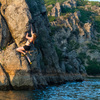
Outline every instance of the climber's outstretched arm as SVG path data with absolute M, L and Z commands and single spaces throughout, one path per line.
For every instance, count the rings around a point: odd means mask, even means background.
M 26 34 L 26 39 L 31 40 L 32 42 L 32 37 L 29 37 L 28 35 L 29 33 Z
M 34 33 L 32 28 L 32 24 L 31 27 L 31 35 Z

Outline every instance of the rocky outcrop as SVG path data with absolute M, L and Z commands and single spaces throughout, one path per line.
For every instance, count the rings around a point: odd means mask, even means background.
M 79 11 L 78 12 L 70 13 L 65 15 L 58 18 L 57 21 L 55 21 L 51 22 L 51 26 L 54 27 L 56 27 L 55 32 L 52 36 L 53 38 L 54 43 L 57 49 L 60 60 L 60 64 L 62 69 L 67 71 L 67 73 L 78 73 L 85 74 L 86 72 L 85 67 L 83 66 L 83 62 L 81 60 L 79 56 L 80 56 L 80 53 L 84 53 L 84 57 L 86 54 L 86 56 L 90 56 L 90 58 L 92 58 L 94 53 L 97 52 L 99 54 L 97 51 L 97 50 L 92 54 L 91 52 L 90 54 L 89 48 L 86 44 L 90 43 L 92 44 L 91 42 L 94 37 L 93 27 L 91 23 L 89 22 L 85 23 L 81 23 L 79 19 L 79 18 L 81 15 Z M 98 57 L 94 57 L 95 59 L 99 59 Z M 87 60 L 86 60 L 84 66 L 87 63 Z M 95 35 L 96 37 L 96 34 Z M 82 55 L 81 56 L 82 58 Z M 87 58 L 88 60 L 88 57 Z
M 83 43 L 87 40 L 91 40 L 91 36 L 92 38 L 94 36 L 92 31 L 93 29 L 92 25 L 90 25 L 92 24 L 88 22 L 82 25 L 79 19 L 79 18 L 81 15 L 80 16 L 80 11 L 79 11 L 72 13 L 64 15 L 65 16 L 58 17 L 60 18 L 56 21 L 51 22 L 51 25 L 53 26 L 57 26 L 61 25 L 59 26 L 63 25 L 61 26 L 65 27 L 65 31 L 67 27 L 67 36 L 65 37 L 69 38 L 73 36 L 71 35 L 75 35 L 76 39 L 74 37 L 73 39 L 74 41 L 78 41 L 78 43 L 82 44 Z M 63 30 L 64 34 L 66 31 L 64 32 Z
M 4 90 L 7 89 L 16 89 L 14 90 L 23 89 L 30 89 L 41 88 L 48 85 L 53 84 L 62 83 L 66 81 L 84 80 L 80 72 L 84 72 L 81 68 L 75 57 L 75 59 L 72 60 L 75 64 L 75 71 L 71 71 L 71 69 L 70 68 L 70 73 L 67 69 L 67 65 L 62 63 L 65 66 L 60 66 L 59 59 L 55 49 L 54 44 L 53 45 L 50 35 L 49 37 L 50 32 L 49 23 L 46 13 L 46 9 L 43 3 L 43 0 L 6 0 L 8 1 L 1 0 L 0 17 L 0 66 L 0 89 Z M 16 48 L 24 45 L 26 40 L 25 39 L 26 32 L 29 32 L 29 36 L 30 34 L 30 24 L 32 24 L 33 30 L 34 31 L 36 32 L 37 36 L 38 36 L 35 44 L 35 49 L 33 45 L 31 48 L 30 53 L 27 54 L 30 58 L 32 62 L 32 65 L 29 64 L 26 58 L 21 56 L 20 53 L 16 52 Z M 58 3 L 56 8 L 57 8 L 60 13 L 60 7 Z M 68 64 L 69 67 L 73 69 L 73 65 Z M 57 16 L 61 15 L 59 13 Z
M 61 13 L 60 3 L 56 3 L 54 7 L 53 7 L 50 15 L 52 16 L 59 17 Z
M 47 6 L 47 8 L 52 8 L 51 11 L 48 12 L 48 16 L 55 16 L 55 17 L 60 17 L 61 16 L 61 10 L 62 9 L 61 6 L 64 8 L 68 9 L 67 8 L 70 8 L 71 10 L 73 7 L 76 8 L 76 1 L 75 0 L 68 0 L 64 2 L 61 4 L 58 1 L 54 6 L 54 7 L 52 5 Z M 53 7 L 53 8 L 52 7 Z
M 93 7 L 92 5 L 91 10 L 93 10 L 93 12 L 97 12 L 100 16 L 100 7 L 94 6 Z
M 71 8 L 75 7 L 76 9 L 76 1 L 74 0 L 68 0 L 66 1 L 61 5 L 66 8 L 67 6 L 67 8 Z

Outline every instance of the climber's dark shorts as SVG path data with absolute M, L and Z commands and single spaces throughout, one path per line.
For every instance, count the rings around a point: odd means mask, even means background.
M 22 47 L 27 51 L 31 49 L 29 48 L 32 46 L 28 46 L 26 45 Z

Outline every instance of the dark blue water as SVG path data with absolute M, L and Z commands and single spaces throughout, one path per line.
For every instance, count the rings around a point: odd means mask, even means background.
M 48 88 L 42 90 L 28 91 L 0 91 L 0 100 L 100 100 L 100 78 L 89 78 L 82 82 L 68 82 L 65 84 L 63 84 L 58 86 L 54 86 L 46 87 Z

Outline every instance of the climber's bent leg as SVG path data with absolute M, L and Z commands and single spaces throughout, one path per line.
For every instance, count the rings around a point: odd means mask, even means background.
M 24 54 L 25 55 L 27 53 L 23 52 L 26 50 L 22 47 L 20 47 L 15 50 L 17 51 Z

